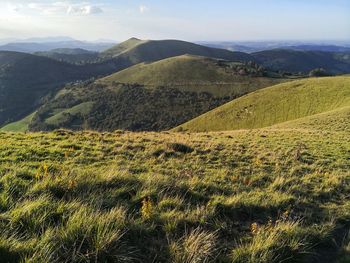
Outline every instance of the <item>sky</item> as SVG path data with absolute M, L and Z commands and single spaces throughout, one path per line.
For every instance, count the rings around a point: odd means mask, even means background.
M 98 0 L 0 0 L 0 39 L 60 36 L 68 36 L 76 39 L 87 40 L 109 40 L 120 41 L 133 37 L 144 39 L 181 39 L 191 41 L 232 41 L 275 40 L 350 40 L 350 0 L 175 0 Z

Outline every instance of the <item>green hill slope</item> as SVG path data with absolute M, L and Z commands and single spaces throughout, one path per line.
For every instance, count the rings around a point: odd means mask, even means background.
M 242 129 L 249 129 L 270 126 L 276 124 L 332 110 L 350 105 L 350 77 L 331 77 L 329 78 L 319 78 L 302 80 L 281 84 L 254 92 L 245 96 L 232 101 L 197 118 L 182 125 L 178 129 L 183 129 L 193 131 L 212 131 Z
M 174 57 L 151 63 L 141 63 L 106 77 L 97 82 L 111 86 L 114 83 L 136 83 L 150 88 L 159 86 L 176 88 L 182 91 L 199 92 L 207 92 L 219 97 L 230 96 L 239 96 L 263 87 L 266 87 L 270 84 L 282 82 L 282 78 L 269 78 L 263 77 L 264 72 L 260 71 L 258 66 L 253 67 L 237 62 L 227 62 L 205 57 L 189 55 L 181 55 L 183 56 Z M 242 76 L 239 72 L 243 67 L 248 72 Z
M 155 63 L 140 64 L 87 85 L 79 85 L 68 87 L 62 91 L 52 100 L 39 109 L 30 126 L 31 130 L 50 130 L 58 128 L 106 130 L 124 129 L 136 131 L 153 130 L 166 130 L 174 127 L 199 115 L 242 95 L 286 80 L 281 78 L 273 78 L 261 77 L 257 66 L 233 62 L 221 61 L 214 59 L 187 55 L 166 59 Z M 83 103 L 89 103 L 90 107 L 82 112 L 74 110 Z M 245 75 L 239 75 L 241 68 L 245 68 Z
M 307 73 L 312 70 L 317 68 L 321 68 L 325 69 L 329 73 L 337 74 L 350 73 L 350 62 L 345 59 L 346 54 L 342 54 L 329 52 L 313 51 L 300 51 L 284 49 L 276 49 L 274 50 L 270 50 L 253 53 L 252 55 L 256 60 L 256 61 L 264 66 L 273 70 L 277 70 L 289 72 L 302 72 Z

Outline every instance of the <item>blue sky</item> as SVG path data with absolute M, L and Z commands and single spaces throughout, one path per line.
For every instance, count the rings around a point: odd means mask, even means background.
M 350 40 L 350 0 L 210 0 L 145 0 L 141 1 L 131 0 L 84 0 L 80 1 L 72 0 L 0 0 L 0 38 L 20 38 L 52 36 L 67 36 L 87 40 L 108 39 L 120 41 L 134 36 L 145 39 L 158 39 L 173 38 L 194 41 L 275 40 Z

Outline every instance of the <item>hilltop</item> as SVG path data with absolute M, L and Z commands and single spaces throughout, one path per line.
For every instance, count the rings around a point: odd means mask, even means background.
M 177 40 L 141 40 L 133 38 L 117 45 L 106 51 L 101 53 L 101 58 L 112 58 L 121 63 L 129 66 L 144 62 L 151 62 L 161 60 L 167 58 L 188 54 L 228 60 L 233 61 L 247 61 L 254 60 L 254 58 L 248 54 L 240 52 L 232 52 L 228 50 L 213 48 L 208 47 L 188 42 Z
M 320 113 L 329 111 L 348 106 L 350 106 L 350 77 L 330 77 L 328 78 L 319 78 L 300 80 L 281 84 L 271 87 L 259 90 L 232 101 L 201 116 L 182 125 L 177 129 L 182 129 L 192 131 L 213 131 L 243 129 L 248 129 L 264 127 Z
M 100 56 L 103 57 L 114 57 L 119 55 L 122 53 L 132 49 L 136 47 L 136 46 L 146 42 L 145 40 L 141 40 L 136 38 L 131 38 L 123 42 L 113 46 L 106 50 L 102 52 Z

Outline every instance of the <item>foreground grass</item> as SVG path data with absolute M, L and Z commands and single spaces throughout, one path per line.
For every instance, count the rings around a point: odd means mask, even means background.
M 349 258 L 348 231 L 350 223 L 350 203 L 349 198 L 350 184 L 350 147 L 348 130 L 333 131 L 302 128 L 304 129 L 272 129 L 215 133 L 188 134 L 184 133 L 132 133 L 119 131 L 112 133 L 78 132 L 58 131 L 50 133 L 30 133 L 26 134 L 0 133 L 0 259 L 4 262 L 253 262 L 345 262 Z

